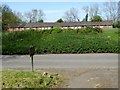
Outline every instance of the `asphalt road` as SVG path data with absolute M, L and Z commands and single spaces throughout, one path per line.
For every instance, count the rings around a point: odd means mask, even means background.
M 66 78 L 65 83 L 62 87 L 75 88 L 118 88 L 118 54 L 110 54 L 106 53 L 108 54 L 54 54 L 36 55 L 34 57 L 34 70 L 40 70 L 40 72 L 57 73 L 64 76 Z M 31 61 L 29 55 L 13 55 L 11 56 L 7 55 L 3 55 L 1 60 L 2 64 L 2 69 L 5 70 L 12 69 L 19 70 L 31 70 Z
M 44 55 L 35 55 L 34 58 L 34 68 L 63 68 L 118 68 L 118 54 L 46 54 Z M 17 55 L 9 56 L 3 55 L 2 58 L 2 68 L 5 69 L 12 69 L 16 68 L 14 69 L 20 68 L 27 69 L 31 68 L 31 60 L 29 56 L 30 55 Z

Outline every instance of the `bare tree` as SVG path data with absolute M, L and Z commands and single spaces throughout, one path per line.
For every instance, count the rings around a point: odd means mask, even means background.
M 0 5 L 0 26 L 2 22 L 2 7 Z M 0 28 L 1 30 L 1 26 Z
M 85 6 L 81 9 L 83 9 L 87 15 L 89 12 L 89 6 Z
M 26 20 L 31 23 L 32 22 L 36 22 L 40 20 L 43 20 L 45 15 L 43 11 L 41 9 L 37 10 L 38 9 L 34 9 L 29 12 L 25 13 Z
M 118 15 L 117 13 L 118 16 L 117 21 L 119 21 L 120 23 L 120 0 L 118 3 L 118 13 L 117 11 Z
M 14 15 L 15 15 L 20 19 L 24 20 L 24 17 L 21 12 L 18 12 L 14 11 Z
M 38 11 L 37 9 L 33 9 L 31 13 L 32 15 L 32 22 L 36 22 L 37 21 Z
M 93 4 L 95 5 L 90 6 L 89 13 L 90 20 L 94 18 L 93 17 L 98 15 L 99 13 L 100 15 L 99 9 L 99 5 L 97 4 Z
M 39 8 L 38 15 L 38 20 L 42 20 L 46 17 L 45 16 L 44 12 L 40 9 Z
M 117 2 L 106 2 L 105 1 L 103 10 L 107 20 L 111 20 L 116 21 L 116 20 L 118 16 L 117 17 L 118 4 Z
M 91 6 L 85 6 L 82 8 L 85 12 L 87 16 L 87 13 L 89 15 L 89 19 L 92 20 L 94 16 L 98 15 L 99 13 L 100 15 L 100 9 L 98 4 L 96 3 Z
M 32 13 L 30 12 L 26 12 L 28 13 L 24 13 L 26 14 L 24 15 L 26 19 L 26 21 L 31 23 L 32 21 Z
M 64 21 L 69 22 L 74 22 L 79 21 L 78 16 L 78 10 L 74 8 L 72 8 L 68 11 L 66 11 L 63 17 Z

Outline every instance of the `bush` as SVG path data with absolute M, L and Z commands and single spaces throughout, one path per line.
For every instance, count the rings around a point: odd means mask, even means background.
M 113 28 L 120 28 L 120 21 L 116 21 L 113 25 Z
M 94 28 L 95 32 L 100 33 L 102 33 L 102 29 L 97 27 Z
M 93 28 L 89 26 L 88 25 L 85 29 L 85 33 L 87 33 L 94 32 L 94 28 Z
M 75 29 L 76 33 L 80 33 L 78 32 L 86 34 L 93 33 L 97 33 L 95 34 L 100 33 L 102 33 L 102 29 L 97 27 L 94 28 L 90 26 L 87 26 L 87 27 L 79 29 Z
M 90 26 L 85 27 L 87 28 L 82 29 L 82 32 L 85 33 L 102 33 L 102 29 L 97 27 L 94 28 Z
M 115 32 L 119 32 L 113 29 L 114 30 L 108 30 L 102 31 L 101 29 L 97 28 L 88 27 L 86 28 L 76 29 L 76 30 L 63 29 L 62 30 L 60 33 L 59 30 L 61 30 L 61 29 L 57 29 L 57 30 L 54 28 L 50 30 L 32 31 L 13 32 L 3 32 L 2 37 L 2 54 L 29 54 L 29 49 L 30 45 L 34 45 L 36 48 L 36 54 L 53 53 L 116 53 L 120 52 L 118 48 L 119 48 L 118 43 L 118 33 Z M 52 32 L 52 33 L 49 32 L 53 31 Z M 98 33 L 101 32 L 103 33 Z M 96 33 L 98 34 L 93 34 Z M 76 32 L 76 31 L 77 30 L 77 33 Z M 109 39 L 108 37 L 109 35 Z M 89 33 L 91 34 L 88 34 Z
M 56 27 L 52 29 L 54 31 L 52 32 L 58 33 L 62 32 L 62 28 L 58 27 Z

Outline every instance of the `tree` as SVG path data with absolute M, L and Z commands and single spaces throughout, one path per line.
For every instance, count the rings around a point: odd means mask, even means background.
M 94 4 L 94 5 L 90 7 L 89 14 L 90 20 L 92 20 L 94 16 L 98 16 L 96 15 L 100 14 L 99 9 L 99 5 L 98 4 Z
M 88 14 L 86 14 L 85 19 L 85 21 L 88 21 Z
M 116 21 L 114 23 L 113 27 L 116 28 L 120 28 L 120 2 L 119 0 L 118 5 L 117 17 Z
M 79 21 L 78 16 L 78 10 L 74 8 L 69 9 L 71 10 L 66 11 L 63 17 L 64 19 L 64 21 L 69 22 L 74 22 Z
M 85 11 L 86 15 L 84 19 L 82 20 L 84 21 L 88 21 L 88 16 L 89 10 L 89 6 L 84 6 L 82 9 Z
M 15 14 L 17 18 L 18 17 L 20 20 L 21 18 L 23 22 L 24 18 L 24 17 L 21 12 L 18 12 L 14 11 L 13 14 L 14 12 L 14 16 Z
M 120 22 L 120 0 L 118 3 L 118 15 L 117 13 L 118 17 L 117 20 L 118 21 Z
M 96 15 L 96 17 L 95 15 L 91 21 L 94 22 L 98 22 L 102 21 L 102 18 L 100 16 Z
M 2 29 L 2 7 L 0 7 L 0 32 Z
M 30 23 L 32 22 L 32 14 L 29 12 L 28 12 L 24 14 L 26 21 Z
M 38 11 L 37 9 L 33 9 L 31 13 L 32 15 L 32 22 L 36 22 L 37 21 Z
M 85 18 L 82 20 L 87 22 L 88 20 L 88 14 L 86 14 Z
M 103 7 L 103 11 L 106 17 L 106 20 L 113 20 L 115 22 L 118 16 L 117 12 L 118 10 L 118 6 L 119 6 L 117 2 L 106 2 L 102 5 L 105 5 Z
M 88 14 L 86 14 L 85 18 L 81 21 L 83 21 L 87 22 L 88 20 Z
M 22 20 L 15 15 L 12 11 L 13 10 L 8 7 L 10 6 L 4 5 L 1 6 L 2 10 L 2 30 L 5 30 L 10 26 L 8 25 L 20 23 Z
M 38 11 L 38 20 L 44 20 L 45 16 L 44 12 L 40 9 Z
M 61 18 L 56 21 L 60 23 L 63 22 L 64 22 Z
M 94 4 L 91 6 L 84 6 L 82 9 L 85 11 L 86 15 L 84 20 L 83 18 L 84 21 L 88 20 L 88 16 L 90 20 L 92 20 L 94 16 L 101 14 L 100 13 L 100 9 L 98 4 L 96 4 L 98 3 Z
M 89 12 L 89 6 L 85 6 L 81 9 L 83 9 L 87 15 Z
M 37 22 L 41 23 L 45 22 L 43 20 L 38 20 Z
M 27 12 L 25 13 L 26 21 L 31 23 L 32 22 L 38 22 L 39 20 L 43 20 L 45 15 L 43 11 L 40 9 L 41 10 L 33 9 L 29 12 Z
M 117 21 L 120 22 L 120 0 L 118 3 L 118 15 L 117 13 L 118 16 Z

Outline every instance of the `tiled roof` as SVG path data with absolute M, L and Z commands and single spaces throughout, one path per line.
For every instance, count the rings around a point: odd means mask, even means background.
M 103 21 L 101 22 L 66 22 L 58 23 L 54 22 L 56 23 L 51 22 L 47 23 L 46 22 L 44 23 L 23 23 L 15 25 L 11 25 L 10 27 L 14 28 L 18 28 L 22 27 L 26 28 L 30 28 L 43 27 L 60 27 L 58 26 L 63 27 L 69 27 L 82 26 L 93 26 L 106 25 L 112 25 L 113 24 L 112 21 Z
M 22 23 L 18 24 L 13 24 L 8 27 L 17 28 L 25 27 L 26 23 Z
M 24 26 L 27 28 L 30 27 L 28 28 L 40 27 L 48 27 L 49 26 L 50 27 L 55 26 L 55 23 L 28 23 Z

